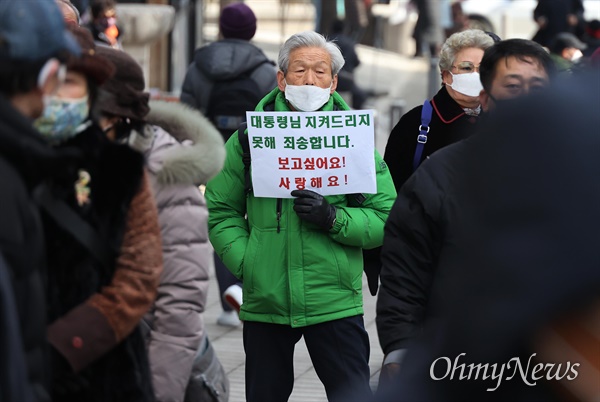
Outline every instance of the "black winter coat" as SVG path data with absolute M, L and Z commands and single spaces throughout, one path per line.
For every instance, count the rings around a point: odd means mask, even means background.
M 110 284 L 115 272 L 116 260 L 121 251 L 126 219 L 132 198 L 139 190 L 143 175 L 144 157 L 126 145 L 110 141 L 97 125 L 92 124 L 87 130 L 61 145 L 60 149 L 76 149 L 84 156 L 76 168 L 54 177 L 48 184 L 53 198 L 59 199 L 95 233 L 97 241 L 104 245 L 104 263 L 79 239 L 75 239 L 68 229 L 69 222 L 61 218 L 59 222 L 44 210 L 42 214 L 48 247 L 48 299 L 49 323 L 53 323 L 84 304 L 91 296 Z M 95 338 L 88 333 L 78 332 L 78 328 L 63 325 L 60 330 L 49 331 L 51 343 L 58 342 L 76 332 L 84 342 L 80 358 L 93 362 L 75 375 L 61 354 L 54 353 L 53 399 L 61 401 L 102 401 L 144 402 L 153 400 L 149 368 L 143 338 L 140 331 L 136 330 L 121 342 L 99 356 L 98 350 L 105 348 L 102 338 Z M 114 336 L 105 319 L 94 309 L 79 310 L 78 320 L 94 328 L 94 332 Z M 80 180 L 83 170 L 89 175 L 89 195 L 86 202 L 78 203 L 75 183 Z M 96 348 L 86 346 L 85 342 L 95 342 Z M 112 339 L 105 342 L 110 345 L 116 342 Z
M 46 268 L 44 240 L 39 210 L 33 199 L 33 192 L 35 188 L 70 163 L 70 158 L 62 158 L 58 152 L 50 148 L 37 133 L 29 120 L 17 111 L 6 98 L 0 97 L 0 252 L 4 255 L 11 274 L 28 373 L 28 378 L 36 401 L 50 401 L 48 390 L 46 326 L 45 289 Z
M 29 402 L 33 400 L 33 395 L 28 383 L 27 373 L 20 329 L 19 318 L 17 314 L 11 278 L 7 267 L 3 257 L 0 254 L 0 329 L 0 356 L 2 356 L 2 360 L 0 360 L 0 401 L 18 401 Z
M 445 87 L 442 87 L 431 101 L 433 110 L 427 142 L 422 153 L 421 161 L 425 160 L 429 155 L 442 148 L 453 143 L 466 138 L 473 134 L 476 128 L 477 117 L 466 115 L 464 111 L 450 96 Z M 390 134 L 385 150 L 384 159 L 389 168 L 397 191 L 400 191 L 401 186 L 409 178 L 413 171 L 413 158 L 415 153 L 423 106 L 421 105 L 405 113 Z
M 460 209 L 455 200 L 456 184 L 460 178 L 456 173 L 464 171 L 464 156 L 468 151 L 469 143 L 475 141 L 476 136 L 452 145 L 436 153 L 421 165 L 402 187 L 386 223 L 381 256 L 382 267 L 380 275 L 381 283 L 376 307 L 377 315 L 376 321 L 380 344 L 385 354 L 397 349 L 404 349 L 408 341 L 421 331 L 424 321 L 431 312 L 428 308 L 434 279 L 438 279 L 438 263 L 443 249 L 446 262 L 454 255 L 452 248 L 458 236 Z

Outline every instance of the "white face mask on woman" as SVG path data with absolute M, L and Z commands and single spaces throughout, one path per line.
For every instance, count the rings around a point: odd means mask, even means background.
M 480 93 L 483 88 L 480 79 L 480 74 L 477 72 L 471 72 L 473 73 L 459 74 L 454 74 L 450 73 L 453 78 L 453 84 L 446 84 L 456 91 L 467 96 L 475 97 L 479 96 Z
M 285 93 L 285 98 L 296 110 L 308 112 L 311 111 L 315 111 L 321 108 L 329 100 L 332 83 L 329 88 L 323 88 L 312 85 L 290 85 L 286 82 Z

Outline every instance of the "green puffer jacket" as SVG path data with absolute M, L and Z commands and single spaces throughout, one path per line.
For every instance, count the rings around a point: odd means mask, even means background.
M 349 206 L 349 198 L 344 195 L 328 196 L 326 200 L 337 208 L 336 223 L 328 233 L 314 225 L 300 220 L 293 209 L 293 199 L 256 198 L 244 193 L 244 166 L 242 160 L 242 151 L 236 131 L 226 144 L 227 157 L 223 170 L 208 183 L 205 194 L 209 211 L 209 233 L 212 244 L 224 263 L 243 283 L 243 303 L 240 314 L 241 320 L 282 324 L 300 327 L 363 314 L 362 283 L 363 262 L 361 250 L 380 246 L 383 241 L 384 225 L 396 197 L 394 186 L 386 164 L 376 150 L 375 155 L 378 194 L 365 194 L 366 200 L 359 206 Z M 289 111 L 282 92 L 276 89 L 261 100 L 256 110 L 263 111 L 265 105 L 275 103 L 275 111 Z M 332 111 L 335 104 L 340 111 L 349 109 L 340 96 L 335 92 L 321 110 Z M 281 212 L 278 230 L 278 208 Z

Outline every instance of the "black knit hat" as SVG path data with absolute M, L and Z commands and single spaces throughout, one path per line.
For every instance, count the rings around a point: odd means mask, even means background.
M 256 31 L 256 17 L 253 11 L 246 5 L 242 3 L 234 3 L 224 8 L 221 13 L 219 25 L 222 34 L 224 38 L 248 40 L 252 39 Z
M 101 112 L 112 115 L 130 118 L 136 120 L 143 120 L 149 111 L 149 94 L 144 92 L 145 86 L 145 82 L 142 69 L 138 63 L 126 52 L 102 46 L 98 46 L 96 50 L 98 54 L 108 59 L 115 65 L 116 69 L 114 76 L 103 84 L 101 88 L 107 95 L 98 100 L 98 108 Z

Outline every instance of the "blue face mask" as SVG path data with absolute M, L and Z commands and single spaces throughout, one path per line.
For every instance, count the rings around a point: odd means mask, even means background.
M 88 96 L 75 99 L 64 99 L 53 96 L 49 96 L 44 99 L 45 106 L 43 115 L 34 122 L 34 125 L 42 135 L 50 143 L 54 145 L 66 141 L 84 130 L 80 127 L 87 118 L 89 113 Z

